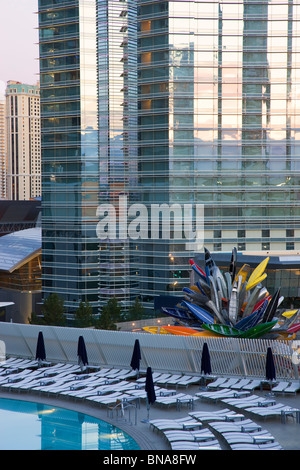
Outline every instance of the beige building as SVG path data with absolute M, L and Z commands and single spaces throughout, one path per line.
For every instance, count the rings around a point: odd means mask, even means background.
M 40 93 L 39 86 L 29 85 L 14 81 L 7 82 L 6 97 L 6 118 L 7 140 L 7 199 L 14 200 L 27 200 L 41 196 L 41 152 L 40 123 Z
M 0 98 L 0 199 L 6 199 L 6 133 L 5 112 L 5 100 Z

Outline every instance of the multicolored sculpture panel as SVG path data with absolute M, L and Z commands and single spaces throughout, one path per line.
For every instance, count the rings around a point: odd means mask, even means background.
M 209 250 L 205 248 L 205 269 L 201 269 L 192 259 L 190 264 L 195 274 L 196 279 L 194 284 L 188 288 L 183 288 L 184 300 L 174 308 L 163 307 L 162 312 L 176 320 L 177 326 L 162 327 L 165 334 L 173 334 L 221 336 L 241 338 L 258 338 L 267 337 L 282 339 L 292 337 L 300 328 L 300 323 L 295 323 L 299 315 L 300 310 L 286 311 L 279 310 L 280 305 L 284 299 L 280 294 L 280 287 L 271 296 L 266 288 L 262 285 L 262 281 L 268 276 L 265 271 L 270 257 L 265 258 L 250 274 L 250 266 L 245 264 L 238 270 L 237 265 L 237 249 L 233 248 L 228 272 L 222 273 L 216 264 Z

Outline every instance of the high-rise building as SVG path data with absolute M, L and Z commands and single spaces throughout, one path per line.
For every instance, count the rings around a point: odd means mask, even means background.
M 6 134 L 5 103 L 5 99 L 0 99 L 0 199 L 6 199 Z
M 186 249 L 186 241 L 171 232 L 170 239 L 129 239 L 125 237 L 100 243 L 95 234 L 97 204 L 116 203 L 120 195 L 126 195 L 130 203 L 139 202 L 150 208 L 151 204 L 204 205 L 205 245 L 212 251 L 230 251 L 234 245 L 241 251 L 299 250 L 300 246 L 299 165 L 300 160 L 298 74 L 299 43 L 297 34 L 300 15 L 299 5 L 287 0 L 188 1 L 136 0 L 39 0 L 41 77 L 43 187 L 43 287 L 45 295 L 55 291 L 64 295 L 70 310 L 82 299 L 92 300 L 96 310 L 108 297 L 117 296 L 125 307 L 134 295 L 140 295 L 145 304 L 159 294 L 177 294 L 189 281 L 188 258 L 195 253 Z
M 300 102 L 297 89 L 299 45 L 298 35 L 299 5 L 288 1 L 267 0 L 253 1 L 141 1 L 139 3 L 139 113 L 140 137 L 139 146 L 142 169 L 140 179 L 146 197 L 156 198 L 159 192 L 165 192 L 167 201 L 203 203 L 205 210 L 205 245 L 212 251 L 230 251 L 234 245 L 240 250 L 254 251 L 291 250 L 300 248 L 299 240 L 299 178 L 300 158 L 298 115 Z M 179 243 L 169 248 L 174 262 L 183 255 Z M 178 281 L 177 286 L 181 291 L 182 284 Z
M 27 200 L 41 196 L 41 161 L 40 138 L 40 93 L 38 85 L 29 85 L 14 81 L 7 82 L 6 97 L 6 121 L 7 143 L 7 198 L 11 200 Z

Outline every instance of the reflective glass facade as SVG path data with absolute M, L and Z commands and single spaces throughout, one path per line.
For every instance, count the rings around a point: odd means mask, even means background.
M 149 306 L 155 295 L 179 292 L 189 281 L 188 259 L 195 253 L 187 251 L 184 241 L 172 234 L 168 240 L 118 238 L 100 244 L 96 237 L 97 206 L 102 203 L 113 203 L 117 206 L 120 195 L 127 196 L 128 203 L 157 204 L 205 204 L 205 245 L 212 251 L 230 251 L 234 245 L 240 250 L 257 251 L 300 250 L 299 201 L 300 141 L 299 126 L 299 36 L 300 3 L 284 0 L 187 1 L 110 0 L 39 0 L 40 17 L 41 95 L 43 183 L 43 292 L 63 292 L 70 308 L 82 298 L 94 302 L 95 309 L 114 294 L 126 307 L 137 293 Z
M 98 306 L 99 260 L 98 242 L 95 231 L 96 213 L 99 197 L 98 119 L 97 105 L 96 30 L 95 1 L 87 0 L 39 0 L 40 70 L 41 102 L 42 188 L 42 235 L 43 295 L 46 296 L 53 292 L 64 297 L 67 310 L 73 312 L 81 300 L 90 302 L 96 311 Z
M 299 249 L 299 173 L 300 165 L 299 116 L 299 52 L 300 4 L 288 0 L 230 1 L 141 1 L 139 3 L 139 103 L 141 186 L 144 197 L 154 201 L 198 202 L 205 204 L 205 245 L 213 251 L 230 251 L 234 245 L 240 250 L 270 251 Z M 178 279 L 180 269 L 188 266 L 188 255 L 183 263 L 184 254 L 178 242 L 169 247 L 174 269 L 169 263 L 170 283 L 172 287 L 172 275 Z M 181 290 L 184 280 L 178 280 L 175 289 Z M 153 279 L 157 279 L 154 266 Z

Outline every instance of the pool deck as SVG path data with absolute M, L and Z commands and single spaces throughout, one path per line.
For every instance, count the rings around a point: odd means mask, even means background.
M 129 423 L 129 411 L 127 410 L 124 418 L 118 416 L 109 414 L 107 408 L 94 404 L 90 404 L 83 400 L 73 400 L 66 397 L 58 396 L 49 396 L 32 392 L 20 393 L 16 391 L 12 392 L 7 392 L 2 390 L 0 393 L 0 398 L 12 398 L 37 402 L 78 411 L 106 421 L 115 425 L 132 436 L 142 450 L 150 452 L 153 451 L 171 451 L 168 444 L 161 434 L 153 431 L 145 420 L 148 416 L 145 401 L 141 400 L 140 406 L 135 415 L 135 410 L 131 409 Z M 300 423 L 291 417 L 287 418 L 286 422 L 282 423 L 280 417 L 274 418 L 262 418 L 250 416 L 243 410 L 245 417 L 250 418 L 274 436 L 275 440 L 282 446 L 284 450 L 300 450 Z M 190 409 L 184 404 L 179 411 L 175 406 L 166 407 L 155 404 L 150 407 L 149 416 L 150 419 L 165 418 L 172 419 L 176 418 L 187 417 Z M 229 408 L 221 402 L 210 402 L 202 400 L 195 401 L 193 411 L 214 411 Z M 282 403 L 292 407 L 300 409 L 300 392 L 295 395 L 276 394 L 275 399 L 277 403 Z M 201 390 L 199 385 L 192 385 L 179 391 L 193 395 Z M 263 396 L 268 395 L 268 391 L 258 389 L 251 393 Z M 218 440 L 223 450 L 229 450 L 229 447 L 222 440 Z M 190 453 L 190 451 L 179 451 L 182 453 Z

